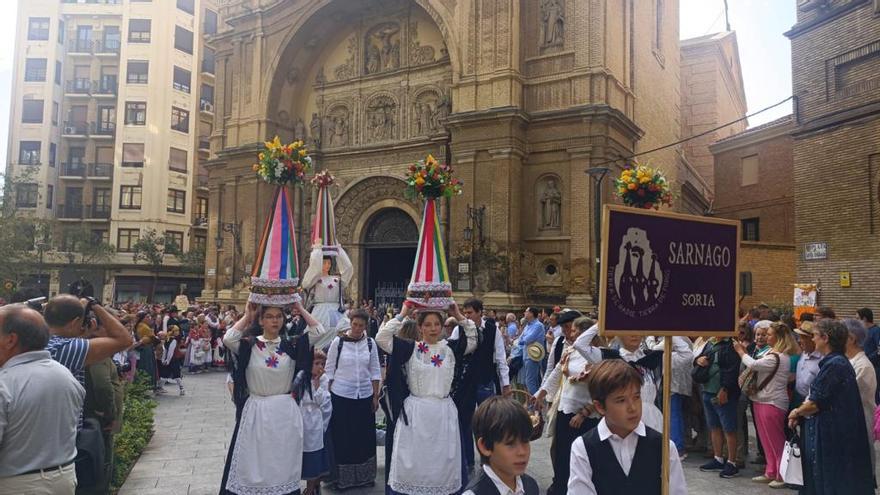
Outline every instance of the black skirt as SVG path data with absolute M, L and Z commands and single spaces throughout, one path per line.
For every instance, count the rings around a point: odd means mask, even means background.
M 375 420 L 375 414 L 372 409 L 372 397 L 357 399 L 349 399 L 331 393 L 333 410 L 331 418 L 331 427 L 335 465 L 335 480 L 339 489 L 367 486 L 374 484 L 377 472 Z

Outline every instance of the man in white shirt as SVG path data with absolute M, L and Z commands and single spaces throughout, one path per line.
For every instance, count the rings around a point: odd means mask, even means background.
M 640 393 L 642 378 L 638 371 L 622 360 L 609 359 L 592 368 L 589 386 L 594 406 L 604 417 L 596 428 L 575 440 L 572 444 L 568 493 L 580 495 L 607 495 L 620 492 L 623 485 L 628 493 L 649 494 L 659 494 L 662 478 L 662 434 L 645 426 L 641 420 L 642 404 Z M 673 442 L 669 441 L 669 494 L 674 495 L 687 495 L 687 489 L 680 460 Z

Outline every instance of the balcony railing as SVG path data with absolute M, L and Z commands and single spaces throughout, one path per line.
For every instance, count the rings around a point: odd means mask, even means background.
M 204 112 L 213 113 L 214 111 L 214 106 L 213 102 L 205 99 L 200 99 L 200 110 Z
M 82 204 L 74 204 L 68 205 L 62 204 L 58 204 L 56 214 L 57 217 L 63 219 L 82 219 L 83 217 L 84 209 Z
M 207 227 L 208 225 L 208 218 L 205 216 L 197 216 L 193 218 L 193 226 L 200 227 Z
M 72 219 L 76 220 L 89 219 L 109 219 L 111 214 L 111 210 L 109 205 L 95 205 L 91 206 L 80 204 L 58 204 L 56 208 L 56 217 L 62 219 Z
M 103 136 L 114 136 L 116 128 L 115 122 L 95 122 L 91 123 L 92 135 Z
M 196 181 L 197 187 L 202 188 L 207 188 L 209 187 L 208 180 L 208 176 L 206 175 L 197 175 L 196 177 Z
M 113 174 L 113 165 L 104 163 L 96 163 L 90 165 L 88 174 L 90 178 L 112 178 Z
M 117 95 L 118 89 L 118 84 L 116 80 L 112 79 L 110 80 L 92 81 L 91 86 L 91 94 L 96 95 Z
M 62 135 L 67 136 L 85 136 L 89 134 L 89 122 L 68 122 L 63 123 L 62 131 Z
M 89 214 L 90 212 L 89 218 L 96 219 L 109 219 L 111 211 L 109 205 L 105 206 L 94 206 L 90 209 Z
M 204 137 L 200 137 L 198 143 L 198 147 L 199 151 L 210 151 L 210 142 L 208 138 Z
M 70 177 L 74 177 L 85 178 L 87 174 L 87 168 L 86 164 L 82 163 L 73 162 L 71 163 L 62 163 L 61 172 L 60 176 Z
M 76 38 L 76 32 L 70 34 L 70 39 L 68 43 L 68 53 L 72 54 L 75 53 L 92 54 L 94 46 L 94 41 L 90 39 L 80 39 Z
M 71 94 L 79 94 L 86 95 L 90 94 L 92 87 L 92 81 L 87 78 L 75 78 L 66 82 L 66 93 Z
M 98 54 L 110 54 L 119 55 L 121 48 L 121 41 L 116 39 L 103 39 L 94 41 L 94 52 Z
M 213 75 L 215 72 L 215 56 L 205 56 L 201 63 L 201 72 Z
M 62 0 L 62 3 L 67 4 L 95 4 L 114 5 L 118 5 L 122 3 L 122 0 Z

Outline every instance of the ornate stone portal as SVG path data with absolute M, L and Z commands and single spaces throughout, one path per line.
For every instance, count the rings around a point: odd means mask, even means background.
M 250 168 L 259 143 L 277 133 L 284 140 L 305 139 L 319 169 L 333 170 L 341 185 L 335 193 L 338 235 L 356 264 L 364 259 L 375 236 L 393 236 L 394 229 L 373 230 L 367 240 L 366 224 L 383 210 L 407 215 L 418 225 L 422 204 L 404 197 L 403 173 L 408 165 L 430 153 L 444 161 L 449 156 L 465 185 L 463 195 L 441 203 L 440 217 L 450 260 L 465 260 L 476 250 L 494 261 L 490 282 L 476 280 L 489 307 L 513 307 L 530 302 L 584 307 L 590 305 L 592 253 L 589 177 L 581 172 L 592 163 L 628 155 L 646 136 L 652 145 L 677 140 L 678 78 L 669 56 L 663 73 L 652 57 L 632 58 L 633 52 L 649 51 L 653 33 L 640 24 L 653 15 L 653 2 L 631 2 L 628 9 L 607 8 L 608 1 L 539 0 L 522 2 L 467 2 L 447 0 L 260 0 L 261 13 L 248 13 L 244 0 L 228 0 L 220 10 L 230 29 L 217 35 L 217 109 L 213 140 L 219 144 L 208 166 L 211 186 L 209 238 L 220 223 L 261 224 L 270 188 L 254 179 Z M 235 299 L 229 283 L 210 274 L 223 271 L 224 253 L 208 243 L 205 297 Z M 295 193 L 299 246 L 307 246 L 314 198 L 310 186 Z M 470 277 L 479 269 L 454 264 L 449 267 L 455 288 L 474 287 Z M 241 242 L 246 255 L 256 249 L 258 228 L 246 229 Z M 651 156 L 658 162 L 678 163 L 677 149 Z M 676 15 L 666 13 L 660 27 L 672 34 Z M 236 196 L 221 195 L 221 184 L 238 183 Z M 365 298 L 371 287 L 353 286 L 350 298 Z M 467 213 L 485 206 L 478 224 Z M 632 85 L 638 79 L 652 84 Z

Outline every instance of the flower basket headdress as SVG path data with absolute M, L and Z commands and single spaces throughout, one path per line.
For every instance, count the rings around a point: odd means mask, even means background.
M 285 306 L 302 300 L 298 292 L 299 278 L 299 264 L 295 233 L 295 226 L 291 196 L 287 187 L 288 183 L 302 185 L 305 175 L 311 168 L 311 159 L 301 140 L 284 146 L 276 135 L 273 141 L 267 141 L 263 150 L 258 154 L 259 162 L 253 165 L 253 169 L 261 179 L 276 186 L 270 211 L 267 217 L 251 275 L 251 287 L 248 301 L 270 306 Z
M 335 220 L 335 216 L 330 188 L 335 183 L 335 178 L 330 172 L 325 170 L 316 174 L 311 180 L 311 183 L 318 189 L 318 193 L 315 216 L 312 227 L 311 243 L 314 245 L 320 241 L 323 246 L 322 250 L 324 256 L 337 256 L 340 248 L 336 235 Z
M 411 279 L 407 292 L 407 300 L 419 307 L 435 309 L 447 309 L 452 303 L 452 289 L 436 205 L 437 198 L 444 197 L 448 198 L 461 193 L 461 181 L 453 177 L 452 167 L 439 163 L 429 154 L 426 159 L 410 166 L 406 177 L 407 189 L 407 196 L 412 198 L 417 197 L 423 199 L 425 203 L 416 256 Z
M 645 209 L 659 209 L 661 204 L 672 206 L 672 196 L 669 183 L 662 171 L 648 166 L 637 165 L 623 169 L 619 177 L 614 180 L 615 192 L 625 205 Z

